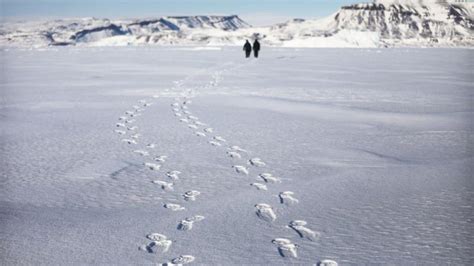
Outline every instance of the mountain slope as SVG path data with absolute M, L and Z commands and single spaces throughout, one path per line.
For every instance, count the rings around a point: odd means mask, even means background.
M 173 16 L 150 19 L 111 21 L 107 19 L 56 20 L 39 23 L 27 22 L 2 24 L 0 31 L 0 46 L 88 45 L 98 46 L 133 45 L 241 45 L 245 39 L 259 38 L 265 46 L 313 47 L 376 47 L 399 46 L 427 46 L 446 47 L 455 46 L 470 47 L 474 45 L 474 18 L 472 10 L 473 4 L 430 0 L 378 0 L 371 3 L 356 4 L 342 7 L 334 14 L 326 18 L 314 20 L 297 19 L 267 27 L 252 27 L 236 15 L 226 16 Z

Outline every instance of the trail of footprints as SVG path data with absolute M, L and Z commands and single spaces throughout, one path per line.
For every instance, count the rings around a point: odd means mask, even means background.
M 209 137 L 208 143 L 213 146 L 226 148 L 225 154 L 235 162 L 249 156 L 247 150 L 235 145 L 229 145 L 226 139 L 221 136 L 213 134 L 215 130 L 205 123 L 201 122 L 198 117 L 194 116 L 189 109 L 190 100 L 186 97 L 179 99 L 174 99 L 177 101 L 171 105 L 175 116 L 180 118 L 179 121 L 187 125 L 187 127 L 193 130 L 195 135 L 199 137 Z M 294 231 L 301 239 L 311 241 L 317 241 L 320 237 L 320 233 L 309 228 L 308 223 L 303 220 L 291 220 L 286 227 Z M 278 252 L 282 257 L 294 258 L 298 257 L 298 245 L 286 238 L 276 238 L 271 241 L 275 246 Z M 262 168 L 267 166 L 263 159 L 256 157 L 249 158 L 245 164 L 233 164 L 232 169 L 238 174 L 246 176 L 250 175 L 252 170 Z M 272 223 L 277 220 L 277 216 L 273 207 L 267 203 L 258 203 L 254 205 L 256 217 L 265 222 Z M 282 182 L 281 178 L 267 172 L 260 172 L 257 177 L 262 181 L 250 183 L 250 186 L 261 191 L 267 191 L 269 185 Z M 294 206 L 300 202 L 296 197 L 294 192 L 290 191 L 283 191 L 278 194 L 279 203 L 286 206 Z M 194 219 L 189 220 L 183 220 L 179 227 L 181 231 L 192 226 Z M 330 260 L 321 260 L 317 265 L 333 266 L 337 266 L 337 262 Z
M 228 145 L 226 139 L 221 136 L 214 134 L 214 129 L 192 114 L 188 107 L 191 103 L 189 97 L 193 90 L 187 90 L 188 95 L 181 98 L 177 98 L 171 107 L 175 117 L 193 131 L 196 137 L 209 138 L 208 143 L 213 146 L 226 148 L 225 154 L 234 161 L 248 157 L 248 151 L 236 145 Z M 145 100 L 140 100 L 138 105 L 132 106 L 133 110 L 127 110 L 124 116 L 120 116 L 114 132 L 123 137 L 121 141 L 133 146 L 138 146 L 141 135 L 138 132 L 138 127 L 133 125 L 146 107 L 153 105 Z M 168 157 L 162 154 L 154 154 L 153 149 L 157 146 L 153 143 L 145 144 L 145 148 L 132 150 L 133 153 L 146 158 L 142 165 L 150 170 L 160 173 L 162 166 Z M 168 252 L 173 242 L 164 235 L 159 233 L 150 233 L 146 237 L 150 242 L 139 247 L 139 250 L 151 253 L 164 253 Z M 286 227 L 292 230 L 302 239 L 310 241 L 318 241 L 320 233 L 309 228 L 307 222 L 303 220 L 291 220 Z M 286 238 L 274 238 L 271 242 L 282 257 L 293 258 L 298 257 L 298 245 Z M 250 175 L 251 170 L 268 166 L 260 157 L 249 158 L 244 164 L 233 164 L 232 169 L 238 174 L 246 176 Z M 273 207 L 267 203 L 255 203 L 254 210 L 257 218 L 265 222 L 272 223 L 278 218 Z M 249 185 L 258 191 L 267 191 L 270 185 L 282 182 L 281 178 L 267 172 L 262 172 L 257 175 L 261 182 L 254 182 Z M 152 180 L 151 183 L 160 187 L 163 191 L 170 192 L 175 191 L 175 181 L 180 179 L 181 172 L 177 170 L 165 172 L 168 181 L 160 180 Z M 194 226 L 205 219 L 201 214 L 183 218 L 177 225 L 177 230 L 186 231 L 192 230 Z M 283 191 L 278 194 L 279 203 L 288 206 L 296 205 L 300 202 L 292 191 Z M 193 255 L 180 255 L 163 265 L 186 264 L 196 261 Z M 184 202 L 197 200 L 201 193 L 196 190 L 189 190 L 182 194 Z M 183 211 L 187 208 L 179 203 L 166 203 L 162 207 L 175 212 Z M 215 73 L 207 86 L 216 86 L 221 78 L 222 71 Z M 318 265 L 329 266 L 338 266 L 337 262 L 327 259 L 319 261 Z M 186 80 L 175 82 L 178 90 Z M 157 99 L 160 96 L 152 96 Z
M 141 116 L 146 107 L 151 106 L 151 102 L 144 100 L 140 100 L 137 105 L 132 106 L 132 110 L 127 110 L 124 116 L 120 116 L 116 126 L 115 132 L 122 137 L 121 141 L 133 147 L 131 152 L 136 155 L 144 158 L 143 166 L 156 174 L 162 175 L 168 180 L 157 179 L 151 180 L 151 184 L 159 186 L 163 191 L 172 192 L 175 190 L 175 182 L 180 179 L 181 171 L 174 170 L 163 172 L 162 167 L 168 158 L 168 155 L 159 154 L 155 153 L 156 144 L 152 143 L 141 145 L 140 140 L 141 136 L 138 126 L 134 125 L 137 117 Z M 150 253 L 161 254 L 169 251 L 173 243 L 173 241 L 163 234 L 157 233 L 151 233 L 145 236 L 150 242 L 139 247 L 139 250 Z M 188 231 L 192 229 L 195 224 L 205 219 L 203 215 L 195 215 L 191 217 L 186 217 L 179 222 L 177 226 L 177 230 Z M 193 262 L 196 258 L 191 255 L 180 255 L 164 265 L 187 264 Z M 188 190 L 182 194 L 183 201 L 195 201 L 201 193 L 196 190 Z M 171 211 L 175 212 L 184 211 L 186 207 L 177 203 L 164 202 L 163 207 Z M 193 121 L 198 118 L 190 116 L 188 121 Z M 152 98 L 157 98 L 160 96 L 155 96 Z M 140 148 L 135 148 L 139 146 L 144 146 Z

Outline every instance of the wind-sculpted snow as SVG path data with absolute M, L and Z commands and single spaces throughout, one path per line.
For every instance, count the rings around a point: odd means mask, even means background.
M 2 259 L 6 264 L 63 265 L 65 260 L 85 264 L 143 265 L 167 263 L 227 264 L 274 265 L 447 264 L 470 265 L 473 258 L 470 238 L 474 189 L 470 183 L 472 112 L 469 98 L 472 87 L 470 49 L 304 49 L 266 48 L 258 60 L 243 58 L 241 49 L 199 50 L 192 48 L 90 48 L 68 47 L 30 50 L 3 50 L 6 79 L 1 81 L 5 100 L 2 106 L 2 171 L 1 201 L 2 225 L 0 235 L 4 241 Z M 25 253 L 25 238 L 34 251 Z M 197 137 L 194 132 L 204 132 L 205 136 Z

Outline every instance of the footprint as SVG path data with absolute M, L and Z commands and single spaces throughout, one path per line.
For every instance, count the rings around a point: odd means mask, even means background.
M 206 126 L 206 124 L 199 121 L 197 121 L 193 122 L 197 125 L 202 126 Z
M 128 120 L 123 121 L 128 124 L 130 124 L 136 122 L 136 120 L 135 119 L 132 119 Z
M 191 115 L 190 116 L 189 114 L 188 119 L 195 120 L 199 120 L 199 118 L 195 116 Z
M 227 154 L 232 158 L 240 159 L 241 157 L 242 156 L 238 153 L 233 151 L 228 151 Z
M 175 107 L 171 109 L 175 112 L 180 112 L 181 110 L 179 108 Z
M 146 100 L 144 99 L 140 99 L 142 100 L 138 100 L 138 103 L 142 104 L 146 103 Z
M 122 139 L 123 142 L 127 142 L 129 144 L 137 144 L 137 142 L 135 140 L 131 139 Z
M 131 135 L 131 138 L 136 139 L 138 139 L 141 135 L 137 133 L 138 134 Z
M 198 129 L 198 127 L 197 126 L 193 124 L 189 124 L 188 127 L 192 129 Z
M 219 136 L 214 136 L 213 138 L 218 141 L 222 142 L 226 142 L 227 141 L 223 138 Z
M 176 170 L 172 170 L 174 171 L 170 171 L 165 174 L 170 178 L 174 180 L 179 179 L 179 174 L 180 176 L 181 172 Z
M 183 115 L 180 113 L 175 113 L 174 115 L 177 117 L 181 117 Z
M 134 111 L 126 111 L 125 114 L 129 115 L 133 115 L 134 113 Z
M 296 204 L 300 201 L 293 197 L 294 193 L 295 192 L 288 191 L 284 191 L 286 192 L 280 192 L 279 196 L 280 198 L 280 203 L 289 206 Z
M 158 171 L 161 167 L 161 165 L 153 163 L 145 163 L 143 164 L 151 170 L 153 170 Z
M 183 118 L 179 120 L 180 122 L 187 123 L 189 122 L 189 120 L 185 118 Z
M 277 245 L 279 253 L 283 257 L 297 258 L 297 246 L 290 241 L 289 239 L 281 238 L 276 238 L 271 242 L 276 245 Z
M 156 144 L 152 143 L 148 144 L 147 143 L 146 147 L 152 149 L 154 149 L 156 146 Z
M 142 150 L 134 150 L 133 152 L 138 154 L 142 156 L 147 156 L 150 154 L 146 151 Z
M 193 227 L 194 222 L 199 222 L 206 218 L 203 216 L 197 215 L 195 216 L 186 218 L 179 223 L 177 228 L 179 229 L 177 230 L 187 231 L 191 230 Z
M 262 167 L 266 165 L 260 158 L 253 158 L 248 161 L 249 163 L 250 164 L 257 167 Z
M 216 141 L 211 141 L 213 140 L 209 141 L 210 144 L 214 146 L 222 146 L 222 144 Z
M 165 191 L 172 191 L 174 190 L 173 183 L 171 183 L 163 181 L 158 180 L 155 180 L 151 182 L 155 184 L 162 186 L 160 187 Z
M 213 132 L 213 128 L 205 128 L 204 131 L 208 133 L 212 133 Z
M 338 263 L 336 261 L 328 259 L 323 259 L 325 260 L 321 260 L 320 263 L 319 261 L 317 265 L 320 266 L 338 266 Z
M 201 193 L 200 192 L 195 190 L 190 190 L 192 191 L 188 191 L 183 194 L 184 200 L 189 201 L 195 201 L 197 196 L 199 196 Z
M 133 126 L 131 127 L 127 127 L 128 130 L 133 131 L 137 130 L 139 128 L 137 126 Z
M 273 209 L 269 204 L 261 203 L 260 204 L 256 204 L 255 207 L 257 209 L 256 213 L 259 218 L 263 220 L 268 222 L 272 222 L 276 220 L 276 215 L 273 210 Z
M 259 190 L 263 190 L 267 191 L 268 190 L 266 185 L 265 184 L 257 183 L 251 183 L 250 185 L 258 189 Z
M 127 133 L 125 131 L 121 130 L 116 130 L 114 131 L 120 135 L 124 135 Z
M 242 174 L 248 175 L 249 173 L 247 168 L 243 166 L 239 165 L 236 165 L 232 166 L 235 170 L 237 173 Z
M 172 243 L 171 239 L 170 241 L 166 236 L 156 233 L 155 233 L 147 235 L 148 240 L 149 239 L 153 241 L 147 245 L 140 247 L 140 249 L 144 250 L 150 253 L 156 253 L 161 249 L 162 251 L 160 252 L 164 253 L 168 251 Z
M 279 178 L 274 176 L 270 173 L 263 173 L 259 174 L 259 176 L 260 177 L 267 183 L 279 183 L 282 181 Z
M 153 105 L 153 103 L 144 103 L 143 106 L 146 107 Z
M 243 152 L 247 152 L 247 151 L 243 149 L 238 146 L 234 146 L 236 145 L 232 146 L 231 146 L 230 150 L 231 149 L 235 151 Z
M 178 204 L 171 203 L 167 203 L 163 205 L 164 207 L 173 211 L 180 211 L 185 210 L 185 207 L 182 206 Z
M 170 105 L 173 107 L 179 107 L 180 106 L 179 103 L 176 102 Z
M 171 263 L 176 264 L 187 264 L 193 262 L 195 259 L 195 257 L 190 255 L 180 255 L 180 256 L 171 260 Z
M 116 123 L 116 127 L 125 127 L 127 126 L 123 123 Z
M 165 161 L 168 157 L 165 155 L 161 155 L 156 157 L 155 156 L 154 161 L 161 162 L 165 162 Z
M 198 132 L 200 131 L 194 133 L 196 134 L 196 135 L 200 137 L 204 137 L 207 135 L 203 132 Z
M 121 116 L 120 115 L 119 120 L 127 120 L 127 117 L 125 116 Z
M 304 226 L 308 223 L 306 221 L 302 220 L 293 220 L 295 221 L 291 221 L 288 227 L 291 228 L 296 231 L 301 238 L 306 238 L 311 241 L 315 241 L 319 239 L 320 235 L 320 233 L 314 231 Z

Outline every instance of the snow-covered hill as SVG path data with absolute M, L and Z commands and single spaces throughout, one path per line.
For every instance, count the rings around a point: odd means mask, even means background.
M 0 45 L 5 46 L 89 45 L 93 46 L 144 45 L 241 45 L 244 40 L 258 37 L 265 45 L 299 47 L 373 47 L 396 46 L 474 46 L 474 27 L 473 4 L 448 1 L 424 0 L 377 0 L 371 3 L 363 3 L 340 7 L 339 11 L 327 18 L 310 20 L 296 19 L 268 27 L 252 27 L 237 16 L 180 16 L 135 20 L 112 20 L 90 18 L 75 20 L 60 20 L 41 22 L 4 23 L 0 30 Z

